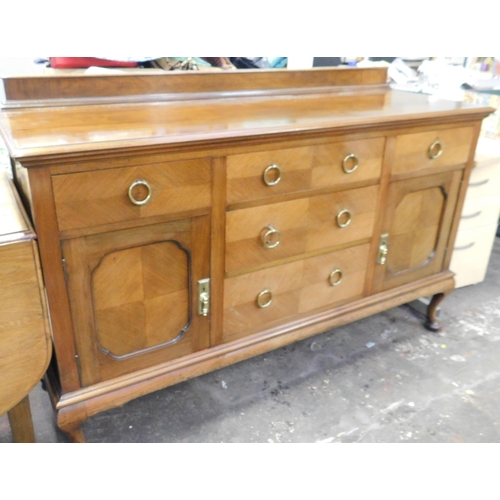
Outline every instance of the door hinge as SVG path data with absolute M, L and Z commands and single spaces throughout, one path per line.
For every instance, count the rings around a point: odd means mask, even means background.
M 379 264 L 383 265 L 386 263 L 388 251 L 388 241 L 389 235 L 387 232 L 386 234 L 382 234 L 379 241 L 379 247 L 377 257 L 377 264 Z
M 198 314 L 204 316 L 208 316 L 210 308 L 210 279 L 206 278 L 198 281 Z

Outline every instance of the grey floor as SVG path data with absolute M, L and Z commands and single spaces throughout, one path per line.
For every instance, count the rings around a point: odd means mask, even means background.
M 88 442 L 165 442 L 172 443 L 195 442 L 281 443 L 290 442 L 314 443 L 365 442 L 387 443 L 402 442 L 500 442 L 500 237 L 496 239 L 486 279 L 483 283 L 456 290 L 442 303 L 441 318 L 445 328 L 437 335 L 423 329 L 420 318 L 410 307 L 402 306 L 241 363 L 146 396 L 91 418 L 82 426 Z M 66 436 L 57 430 L 48 395 L 38 386 L 30 396 L 37 440 L 45 443 L 68 442 Z M 7 416 L 0 418 L 0 443 L 11 442 L 11 435 Z

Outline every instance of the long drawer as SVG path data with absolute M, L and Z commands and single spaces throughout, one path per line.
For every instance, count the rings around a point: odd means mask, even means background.
M 498 222 L 500 210 L 500 197 L 496 196 L 490 196 L 485 198 L 479 197 L 469 197 L 468 192 L 467 195 L 462 212 L 459 228 L 459 231 L 479 227 L 496 224 Z
M 210 159 L 193 160 L 87 172 L 54 176 L 52 180 L 59 228 L 62 231 L 70 229 L 83 228 L 118 222 L 133 220 L 140 220 L 150 217 L 183 212 L 205 208 L 209 210 L 211 199 L 211 168 Z
M 227 202 L 230 204 L 284 194 L 334 186 L 364 181 L 378 181 L 380 174 L 384 149 L 385 138 L 377 138 L 331 142 L 320 145 L 233 155 L 227 157 Z
M 231 278 L 225 280 L 224 301 L 224 340 L 229 341 L 246 335 L 252 331 L 261 329 L 265 325 L 292 317 L 297 314 L 335 305 L 353 298 L 362 297 L 368 260 L 369 243 L 318 256 Z
M 392 170 L 393 175 L 403 174 L 423 170 L 439 171 L 441 168 L 465 164 L 468 159 L 474 133 L 474 127 L 456 128 L 422 132 L 398 135 L 396 142 L 395 158 Z
M 378 185 L 370 187 L 323 195 L 234 211 L 227 214 L 226 240 L 226 272 L 248 269 L 287 258 L 323 249 L 332 248 L 368 238 L 372 236 L 376 212 Z

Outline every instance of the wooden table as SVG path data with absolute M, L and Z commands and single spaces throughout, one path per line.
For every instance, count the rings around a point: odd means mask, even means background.
M 52 349 L 45 297 L 40 268 L 36 236 L 18 198 L 13 185 L 5 174 L 0 179 L 0 368 L 0 415 L 8 411 L 14 442 L 35 442 L 28 395 L 45 374 L 51 357 Z

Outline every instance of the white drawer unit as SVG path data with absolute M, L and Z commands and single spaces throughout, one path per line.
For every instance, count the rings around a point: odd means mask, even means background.
M 451 262 L 450 269 L 456 274 L 455 279 L 457 288 L 482 282 L 485 278 L 500 215 L 500 141 L 492 141 L 480 139 L 477 149 L 476 160 L 476 166 L 471 174 Z

